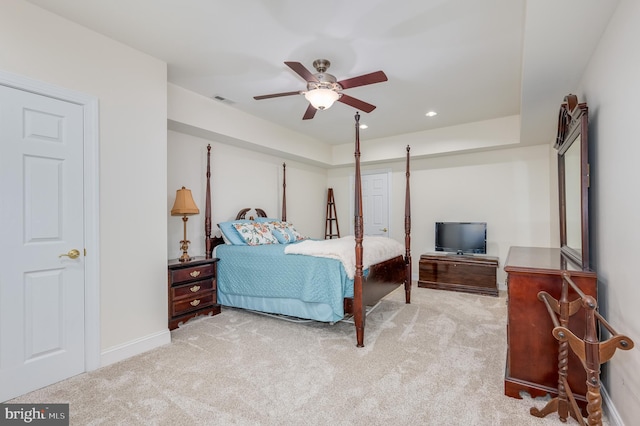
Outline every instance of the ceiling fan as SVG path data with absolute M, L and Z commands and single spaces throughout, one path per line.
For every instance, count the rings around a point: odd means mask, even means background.
M 342 90 L 387 81 L 387 77 L 383 71 L 379 71 L 343 80 L 337 81 L 336 77 L 326 72 L 331 63 L 325 59 L 317 59 L 312 63 L 317 72 L 313 74 L 299 62 L 283 62 L 307 82 L 307 91 L 295 91 L 264 95 L 253 97 L 257 100 L 301 94 L 310 102 L 302 120 L 313 119 L 317 110 L 323 110 L 332 106 L 335 101 L 341 102 L 360 110 L 368 113 L 374 110 L 376 106 L 342 93 Z

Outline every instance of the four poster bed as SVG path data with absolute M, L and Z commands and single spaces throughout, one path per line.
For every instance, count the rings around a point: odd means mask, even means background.
M 356 329 L 357 347 L 364 347 L 364 334 L 366 306 L 372 306 L 400 285 L 404 285 L 406 303 L 410 303 L 411 280 L 410 227 L 410 175 L 409 146 L 406 151 L 405 244 L 383 237 L 363 237 L 363 226 L 359 129 L 359 114 L 355 115 L 355 215 L 354 236 L 328 240 L 310 240 L 300 235 L 286 218 L 286 165 L 283 164 L 282 220 L 269 218 L 263 209 L 255 209 L 257 218 L 245 219 L 249 208 L 241 209 L 234 221 L 218 223 L 223 237 L 211 237 L 210 145 L 207 154 L 205 223 L 206 258 L 217 257 L 217 285 L 218 301 L 221 305 L 326 322 L 337 322 L 347 315 L 352 315 Z

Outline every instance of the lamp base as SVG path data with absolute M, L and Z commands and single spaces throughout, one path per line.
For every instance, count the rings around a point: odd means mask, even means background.
M 188 252 L 187 252 L 190 241 L 185 239 L 185 240 L 180 241 L 181 245 L 181 248 L 183 252 L 182 254 L 178 260 L 181 262 L 187 262 L 192 260 L 193 258 L 189 256 Z
M 181 262 L 187 262 L 193 260 L 193 257 L 190 257 L 185 251 L 180 258 L 177 259 Z

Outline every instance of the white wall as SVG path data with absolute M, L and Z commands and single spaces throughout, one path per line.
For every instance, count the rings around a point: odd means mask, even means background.
M 640 3 L 636 0 L 622 0 L 611 21 L 584 75 L 578 95 L 580 101 L 588 102 L 590 119 L 591 201 L 591 223 L 593 264 L 598 274 L 600 311 L 617 332 L 630 337 L 637 347 L 630 351 L 617 350 L 611 361 L 603 366 L 606 389 L 616 408 L 620 421 L 628 425 L 636 424 L 640 418 L 640 346 L 640 293 L 634 258 L 640 241 L 640 228 L 637 224 L 640 211 L 638 160 L 640 156 L 640 145 L 638 141 L 638 114 L 637 99 L 640 94 L 640 51 L 637 44 L 640 39 Z
M 549 198 L 549 184 L 550 168 L 549 145 L 540 145 L 528 147 L 504 149 L 481 153 L 463 154 L 416 159 L 411 159 L 411 249 L 413 261 L 413 275 L 417 278 L 419 255 L 434 250 L 434 222 L 439 221 L 487 221 L 488 255 L 500 257 L 500 266 L 498 273 L 500 288 L 504 290 L 505 274 L 502 269 L 510 246 L 535 246 L 548 247 L 554 244 L 550 212 L 558 210 L 550 208 L 554 200 Z M 397 162 L 364 167 L 363 171 L 388 167 L 392 168 L 392 209 L 390 221 L 392 238 L 404 243 L 405 162 Z M 339 223 L 347 225 L 351 222 L 349 207 L 352 195 L 349 186 L 349 180 L 353 173 L 353 167 L 329 170 L 328 186 L 334 188 Z
M 271 217 L 281 218 L 283 172 L 281 163 L 286 162 L 287 219 L 303 234 L 315 238 L 322 238 L 324 230 L 324 214 L 326 203 L 326 170 L 274 156 L 174 131 L 168 131 L 168 180 L 166 213 L 169 218 L 168 233 L 168 252 L 170 258 L 176 258 L 181 254 L 179 243 L 184 234 L 181 217 L 170 217 L 170 211 L 175 199 L 175 191 L 184 185 L 191 190 L 200 211 L 199 215 L 190 216 L 187 227 L 188 238 L 191 242 L 189 255 L 204 255 L 204 220 L 206 177 L 206 146 L 211 143 L 212 235 L 217 232 L 217 223 L 234 219 L 238 211 L 243 208 L 262 208 Z
M 242 112 L 230 106 L 195 93 L 173 84 L 168 84 L 168 115 L 171 129 L 196 136 L 219 141 L 256 152 L 271 153 L 286 153 L 287 158 L 301 160 L 311 164 L 323 165 L 331 163 L 331 150 L 329 146 L 309 137 Z
M 0 4 L 0 69 L 90 95 L 99 98 L 100 144 L 100 277 L 101 301 L 101 347 L 104 354 L 131 343 L 151 338 L 155 344 L 168 341 L 166 275 L 166 119 L 166 64 L 160 61 L 20 0 L 3 0 Z M 111 354 L 110 361 L 119 356 Z
M 360 131 L 361 148 L 361 163 L 387 162 L 391 159 L 402 159 L 405 155 L 405 149 L 406 145 L 411 145 L 411 156 L 418 157 L 440 155 L 448 155 L 462 151 L 478 150 L 488 148 L 503 148 L 517 146 L 520 141 L 520 116 L 514 115 L 500 118 L 447 127 L 377 139 L 368 139 L 366 130 Z M 352 142 L 332 147 L 332 165 L 352 165 L 354 160 L 354 144 Z

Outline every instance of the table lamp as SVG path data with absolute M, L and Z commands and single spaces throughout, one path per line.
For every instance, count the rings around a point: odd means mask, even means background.
M 190 190 L 183 187 L 176 191 L 176 197 L 175 202 L 171 211 L 171 216 L 183 216 L 184 238 L 180 243 L 183 253 L 179 259 L 180 262 L 186 262 L 192 259 L 188 254 L 188 246 L 190 242 L 187 238 L 187 226 L 188 216 L 191 215 L 198 214 L 199 210 L 194 201 Z

